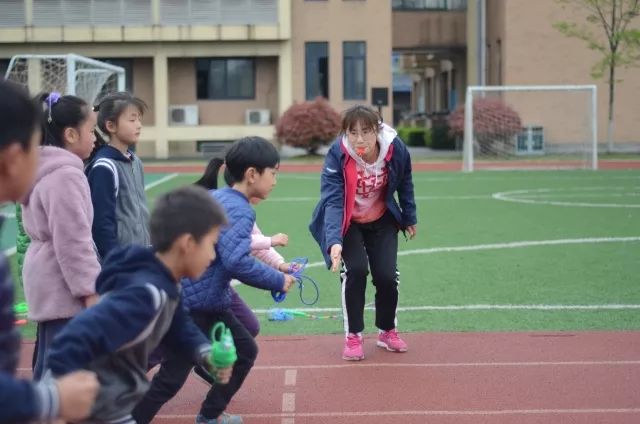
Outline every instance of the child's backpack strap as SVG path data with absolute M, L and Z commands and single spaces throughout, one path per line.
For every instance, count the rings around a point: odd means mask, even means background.
M 115 192 L 115 197 L 118 198 L 119 186 L 119 181 L 118 172 L 116 166 L 112 160 L 107 158 L 98 158 L 94 163 L 92 169 L 98 166 L 102 166 L 108 168 L 112 173 L 114 178 Z

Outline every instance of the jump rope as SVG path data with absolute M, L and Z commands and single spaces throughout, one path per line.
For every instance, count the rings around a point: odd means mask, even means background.
M 319 288 L 317 282 L 311 277 L 305 274 L 305 270 L 308 264 L 308 258 L 296 258 L 291 261 L 288 269 L 288 273 L 295 277 L 299 290 L 299 296 L 302 303 L 307 306 L 313 306 L 319 299 Z M 274 308 L 269 311 L 269 320 L 276 321 L 285 321 L 290 320 L 297 316 L 310 318 L 315 320 L 320 319 L 336 319 L 341 317 L 341 315 L 318 315 L 294 309 Z M 14 305 L 14 313 L 16 316 L 15 325 L 19 326 L 27 324 L 28 307 L 25 301 Z M 288 293 L 272 290 L 271 295 L 275 303 L 282 303 L 286 298 Z M 310 297 L 305 296 L 305 287 L 311 287 L 312 293 Z
M 299 289 L 299 296 L 302 303 L 307 306 L 311 306 L 317 303 L 319 296 L 319 288 L 317 282 L 312 278 L 304 273 L 308 263 L 308 258 L 294 258 L 289 265 L 288 274 L 294 276 Z M 294 309 L 272 308 L 269 312 L 269 321 L 287 321 L 292 319 L 297 316 L 300 317 L 305 317 L 316 320 L 319 319 L 336 319 L 341 317 L 341 315 L 324 315 L 324 316 L 312 314 L 304 311 Z M 281 303 L 286 299 L 287 293 L 273 290 L 271 293 L 273 300 L 277 303 Z M 309 298 L 305 297 L 305 286 L 312 288 L 313 292 Z

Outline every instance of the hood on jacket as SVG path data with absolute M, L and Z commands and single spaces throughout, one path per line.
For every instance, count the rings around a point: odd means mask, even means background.
M 20 203 L 28 205 L 30 196 L 33 190 L 41 180 L 56 171 L 64 167 L 68 166 L 79 169 L 81 172 L 83 169 L 83 162 L 77 155 L 65 149 L 53 146 L 42 146 L 40 152 L 40 157 L 36 174 L 35 180 L 30 191 L 21 199 Z
M 378 134 L 377 139 L 380 149 L 378 157 L 374 163 L 367 163 L 357 154 L 348 141 L 348 137 L 346 134 L 342 136 L 342 146 L 351 158 L 355 160 L 356 164 L 359 168 L 364 169 L 365 176 L 372 175 L 372 174 L 378 176 L 381 172 L 387 159 L 387 155 L 392 144 L 398 133 L 391 127 L 383 123 L 381 129 Z
M 130 158 L 128 158 L 123 154 L 119 150 L 112 146 L 107 144 L 100 147 L 96 152 L 89 163 L 88 162 L 85 169 L 90 170 L 94 162 L 101 158 L 105 158 L 118 161 L 125 162 L 129 162 L 133 161 L 135 155 L 132 150 L 127 150 L 130 155 Z
M 178 287 L 174 277 L 169 270 L 156 256 L 152 249 L 133 245 L 115 248 L 106 258 L 101 271 L 96 280 L 96 290 L 100 295 L 112 290 L 126 287 L 135 284 L 151 283 L 166 291 L 172 299 L 179 295 Z

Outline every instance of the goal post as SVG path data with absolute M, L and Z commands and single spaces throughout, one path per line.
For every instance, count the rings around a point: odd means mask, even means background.
M 56 91 L 66 95 L 75 95 L 92 104 L 100 97 L 109 92 L 125 90 L 125 72 L 124 68 L 90 58 L 74 54 L 48 55 L 40 55 L 26 54 L 13 56 L 10 61 L 5 75 L 5 79 L 27 86 L 32 95 L 45 91 L 47 92 Z
M 454 115 L 462 113 L 462 108 L 454 113 L 451 120 L 453 131 L 457 125 L 463 134 L 463 171 L 470 172 L 479 169 L 573 169 L 598 169 L 597 87 L 593 85 L 532 85 L 528 86 L 471 86 L 467 87 L 463 117 Z

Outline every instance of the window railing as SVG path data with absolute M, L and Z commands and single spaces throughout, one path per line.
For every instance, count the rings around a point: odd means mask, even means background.
M 393 0 L 392 5 L 393 10 L 467 10 L 467 0 Z
M 224 25 L 273 24 L 278 23 L 278 0 L 160 0 L 160 9 L 161 23 L 167 25 Z
M 87 0 L 83 1 L 73 0 L 33 0 L 33 26 L 123 26 L 148 25 L 152 24 L 151 0 Z
M 152 0 L 33 0 L 30 19 L 34 26 L 144 26 L 153 24 Z M 278 24 L 278 0 L 157 0 L 160 7 L 160 25 L 227 25 Z M 20 27 L 25 25 L 27 9 L 24 0 L 0 0 L 0 27 Z

